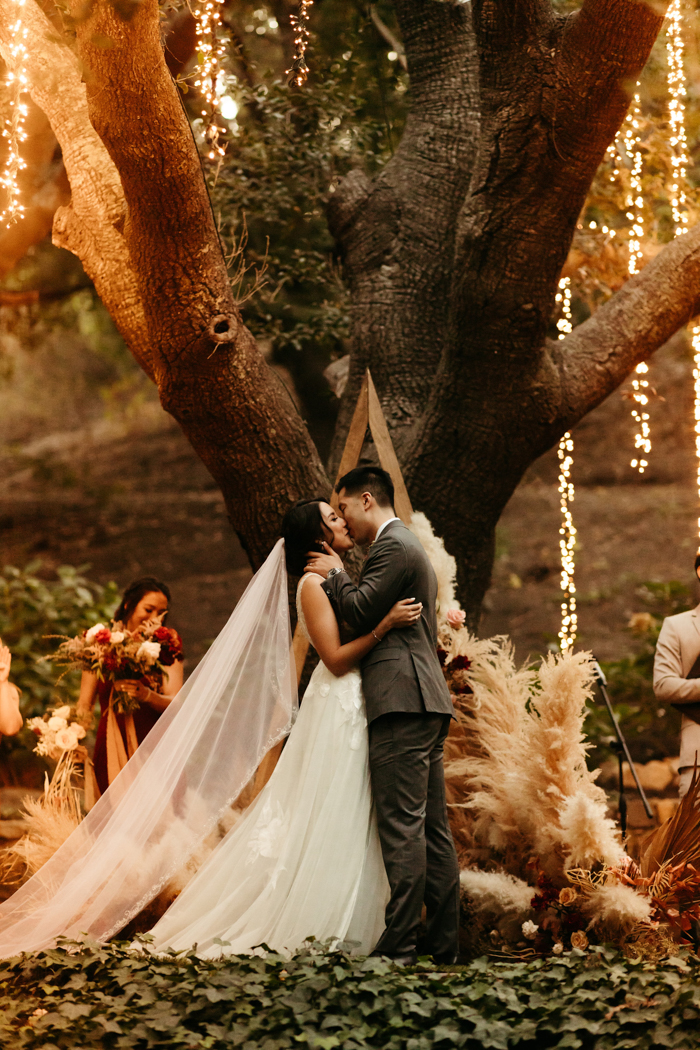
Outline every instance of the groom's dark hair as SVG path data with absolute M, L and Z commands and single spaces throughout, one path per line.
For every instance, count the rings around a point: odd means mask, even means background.
M 394 487 L 391 477 L 388 472 L 379 467 L 369 466 L 358 466 L 344 475 L 337 483 L 335 490 L 338 495 L 343 488 L 348 496 L 357 496 L 364 492 L 368 492 L 373 496 L 380 507 L 389 507 L 394 508 Z

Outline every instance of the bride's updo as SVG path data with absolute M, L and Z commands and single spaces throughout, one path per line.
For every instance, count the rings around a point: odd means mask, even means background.
M 290 575 L 302 577 L 308 558 L 308 552 L 315 549 L 322 550 L 320 542 L 332 540 L 332 535 L 324 521 L 320 506 L 328 502 L 324 497 L 297 501 L 285 514 L 282 525 L 282 534 L 285 541 L 285 553 L 287 570 Z

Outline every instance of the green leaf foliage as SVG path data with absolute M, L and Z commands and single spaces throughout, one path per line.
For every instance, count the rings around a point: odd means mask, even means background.
M 597 1050 L 663 1047 L 696 1048 L 700 1009 L 700 964 L 695 956 L 681 955 L 656 966 L 601 948 L 533 962 L 494 963 L 482 957 L 449 972 L 439 972 L 426 960 L 410 971 L 398 970 L 379 958 L 358 959 L 311 945 L 290 960 L 274 954 L 203 961 L 191 953 L 153 958 L 130 950 L 127 944 L 75 946 L 67 942 L 55 950 L 0 962 L 0 1044 L 5 1050 L 150 1047 L 261 1050 L 301 1047 L 319 1050 L 374 1048 L 385 1050 L 429 1050 L 434 1047 L 487 1048 L 593 1048 Z
M 11 680 L 21 691 L 21 710 L 24 717 L 42 716 L 49 706 L 76 702 L 80 676 L 74 671 L 58 681 L 63 669 L 44 659 L 57 648 L 58 641 L 46 637 L 52 635 L 74 635 L 97 622 L 110 619 L 117 605 L 119 596 L 116 584 L 101 585 L 87 579 L 80 568 L 65 565 L 57 569 L 52 580 L 44 578 L 41 562 L 35 561 L 22 568 L 7 566 L 0 571 L 0 637 L 12 652 Z M 25 728 L 16 738 L 3 738 L 0 744 L 0 767 L 11 770 L 15 779 L 22 779 L 22 770 L 36 741 L 32 733 Z

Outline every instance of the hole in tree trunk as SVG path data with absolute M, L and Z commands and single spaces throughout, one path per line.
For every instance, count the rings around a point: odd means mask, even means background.
M 208 332 L 209 336 L 214 342 L 219 343 L 230 342 L 234 341 L 238 325 L 235 316 L 231 315 L 217 315 L 212 318 L 208 327 Z

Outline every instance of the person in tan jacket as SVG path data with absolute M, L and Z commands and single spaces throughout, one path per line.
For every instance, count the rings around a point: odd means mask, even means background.
M 658 638 L 654 662 L 653 687 L 657 700 L 676 706 L 682 711 L 680 754 L 680 774 L 679 797 L 683 796 L 688 790 L 696 760 L 700 769 L 700 660 L 698 667 L 694 666 L 700 655 L 700 604 L 694 609 L 665 618 Z M 700 579 L 700 552 L 695 560 L 695 570 Z

